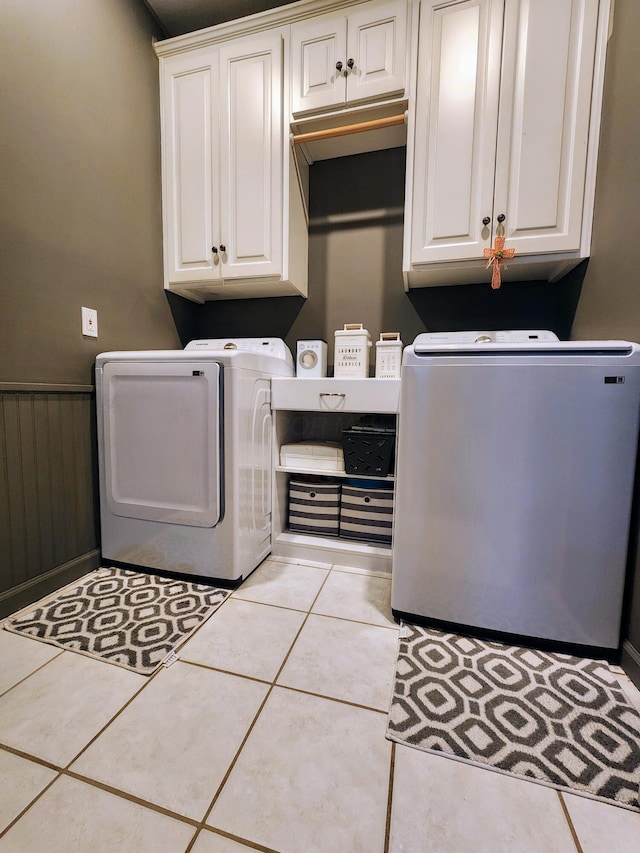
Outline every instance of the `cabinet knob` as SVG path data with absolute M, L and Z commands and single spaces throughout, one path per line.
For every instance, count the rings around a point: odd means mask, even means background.
M 497 220 L 499 223 L 503 223 L 504 222 L 506 218 L 505 214 L 499 214 L 497 218 Z
M 491 220 L 490 217 L 486 216 L 482 219 L 482 222 L 484 226 L 488 226 L 489 225 Z
M 225 253 L 226 251 L 226 246 L 222 244 L 220 246 L 220 251 L 221 253 Z
M 342 71 L 343 65 L 344 64 L 340 61 L 336 62 L 336 63 L 335 67 L 338 72 Z
M 213 254 L 218 254 L 218 247 L 216 246 L 212 246 L 211 250 Z
M 354 60 L 351 58 L 350 57 L 347 61 L 347 65 L 349 69 L 352 69 L 354 66 Z

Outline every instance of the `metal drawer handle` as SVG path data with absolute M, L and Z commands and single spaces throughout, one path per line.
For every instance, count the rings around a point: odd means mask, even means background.
M 340 397 L 344 398 L 346 397 L 346 393 L 334 392 L 320 392 L 319 396 L 322 397 Z

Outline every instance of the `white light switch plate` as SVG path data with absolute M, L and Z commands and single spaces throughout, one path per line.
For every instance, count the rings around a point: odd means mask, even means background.
M 82 334 L 85 336 L 98 337 L 98 328 L 97 311 L 93 309 L 82 307 Z

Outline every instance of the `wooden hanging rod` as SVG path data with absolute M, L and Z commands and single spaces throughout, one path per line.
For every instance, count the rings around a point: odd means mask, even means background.
M 405 123 L 406 119 L 406 113 L 401 114 L 358 123 L 292 135 L 291 137 L 293 144 L 300 144 L 338 137 L 366 131 L 376 130 L 399 125 Z

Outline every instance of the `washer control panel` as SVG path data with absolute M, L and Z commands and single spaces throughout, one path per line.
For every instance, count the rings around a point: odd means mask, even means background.
M 518 343 L 551 342 L 558 341 L 558 337 L 552 332 L 548 330 L 492 330 L 488 331 L 462 331 L 423 333 L 418 336 L 420 343 L 429 345 L 448 344 L 460 345 L 466 344 L 501 343 Z
M 256 353 L 263 353 L 287 360 L 291 358 L 290 352 L 282 339 L 267 337 L 263 338 L 226 338 L 193 340 L 186 345 L 185 350 L 216 351 L 222 351 L 237 350 Z

